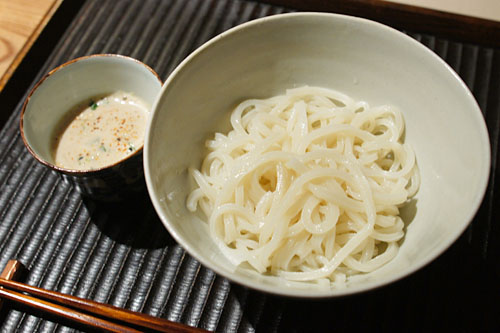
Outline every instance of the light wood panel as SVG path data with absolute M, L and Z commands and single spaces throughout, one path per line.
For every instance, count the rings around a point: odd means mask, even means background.
M 0 90 L 2 89 L 31 46 L 34 42 L 62 1 L 63 0 L 0 0 Z
M 500 21 L 500 0 L 384 0 L 386 1 L 395 2 L 407 5 L 417 6 L 431 9 L 463 15 L 496 21 Z

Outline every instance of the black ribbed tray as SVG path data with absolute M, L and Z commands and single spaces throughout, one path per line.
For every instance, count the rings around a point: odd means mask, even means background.
M 500 121 L 500 53 L 498 49 L 456 42 L 416 33 L 408 34 L 432 49 L 455 69 L 474 93 L 487 121 L 492 147 L 492 172 L 487 193 L 479 212 L 470 227 L 448 251 L 422 270 L 392 285 L 351 297 L 319 301 L 284 298 L 261 293 L 233 284 L 202 266 L 173 241 L 157 217 L 145 192 L 137 203 L 106 206 L 83 200 L 71 185 L 64 182 L 53 172 L 39 165 L 25 149 L 19 134 L 18 124 L 22 98 L 13 110 L 1 110 L 13 114 L 0 132 L 0 267 L 10 259 L 17 258 L 29 268 L 26 283 L 143 312 L 211 330 L 227 332 L 281 331 L 285 332 L 358 330 L 441 331 L 453 328 L 457 331 L 499 330 L 500 264 L 499 187 L 496 183 Z M 222 0 L 120 0 L 89 0 L 84 3 L 44 65 L 31 74 L 31 86 L 48 70 L 75 57 L 96 53 L 119 53 L 142 60 L 153 68 L 165 79 L 180 61 L 201 44 L 222 31 L 249 20 L 291 10 L 250 1 Z M 2 332 L 46 332 L 84 329 L 12 304 L 0 319 Z

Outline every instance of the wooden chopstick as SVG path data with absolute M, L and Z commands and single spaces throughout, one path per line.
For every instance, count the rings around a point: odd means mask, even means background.
M 14 280 L 20 278 L 21 278 L 27 273 L 27 269 L 26 268 L 20 261 L 14 260 L 9 260 L 0 274 L 0 278 L 8 280 Z M 1 311 L 3 304 L 1 297 L 0 300 L 0 311 Z
M 127 332 L 134 333 L 140 331 L 92 316 L 55 304 L 10 290 L 0 288 L 0 296 L 6 299 L 26 305 L 63 318 L 89 326 L 112 332 Z
M 85 325 L 113 332 L 140 332 L 140 331 L 75 310 L 77 309 L 101 316 L 108 319 L 120 321 L 142 327 L 162 332 L 174 332 L 178 333 L 197 332 L 206 332 L 208 331 L 144 314 L 97 302 L 36 287 L 14 281 L 6 280 L 0 277 L 0 286 L 4 287 L 9 289 L 0 288 L 0 297 L 32 307 Z M 61 303 L 61 305 L 51 303 L 45 300 Z M 15 291 L 28 293 L 34 296 L 22 294 Z

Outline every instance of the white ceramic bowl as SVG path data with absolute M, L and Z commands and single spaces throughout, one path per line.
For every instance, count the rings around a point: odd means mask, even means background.
M 298 13 L 273 16 L 246 23 L 221 34 L 205 44 L 184 60 L 168 78 L 154 107 L 145 145 L 145 173 L 148 189 L 156 210 L 165 226 L 182 247 L 204 265 L 233 281 L 258 290 L 283 295 L 305 297 L 328 297 L 356 293 L 393 282 L 421 268 L 445 251 L 461 234 L 473 218 L 482 200 L 488 182 L 490 163 L 490 147 L 486 126 L 480 110 L 469 90 L 453 70 L 435 54 L 413 39 L 389 27 L 365 19 L 333 14 Z M 339 90 L 358 100 L 365 100 L 371 105 L 391 104 L 400 108 L 406 120 L 406 140 L 415 150 L 423 181 L 414 204 L 401 212 L 409 225 L 399 253 L 393 261 L 375 272 L 364 275 L 342 290 L 322 290 L 285 284 L 231 265 L 208 236 L 206 223 L 185 208 L 186 198 L 192 186 L 186 170 L 190 166 L 199 167 L 204 153 L 204 142 L 216 131 L 228 132 L 228 114 L 237 103 L 250 97 L 263 98 L 284 93 L 285 89 L 302 85 L 321 86 Z
M 29 152 L 42 164 L 60 173 L 65 178 L 77 184 L 82 193 L 95 199 L 110 201 L 120 200 L 130 194 L 138 193 L 144 190 L 144 185 L 142 155 L 143 147 L 138 147 L 134 153 L 117 162 L 99 169 L 91 170 L 74 170 L 62 168 L 55 165 L 52 150 L 54 132 L 63 117 L 77 105 L 91 98 L 108 94 L 118 91 L 122 91 L 133 94 L 152 106 L 162 87 L 161 79 L 150 67 L 139 61 L 129 57 L 113 54 L 96 54 L 75 59 L 61 65 L 47 73 L 35 86 L 27 97 L 21 114 L 20 129 L 23 140 Z

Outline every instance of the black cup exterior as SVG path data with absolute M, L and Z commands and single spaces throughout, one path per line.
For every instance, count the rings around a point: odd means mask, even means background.
M 64 180 L 74 184 L 82 195 L 96 201 L 115 202 L 121 201 L 144 192 L 146 188 L 143 169 L 143 156 L 142 150 L 132 156 L 112 166 L 100 170 L 83 172 L 58 172 Z

